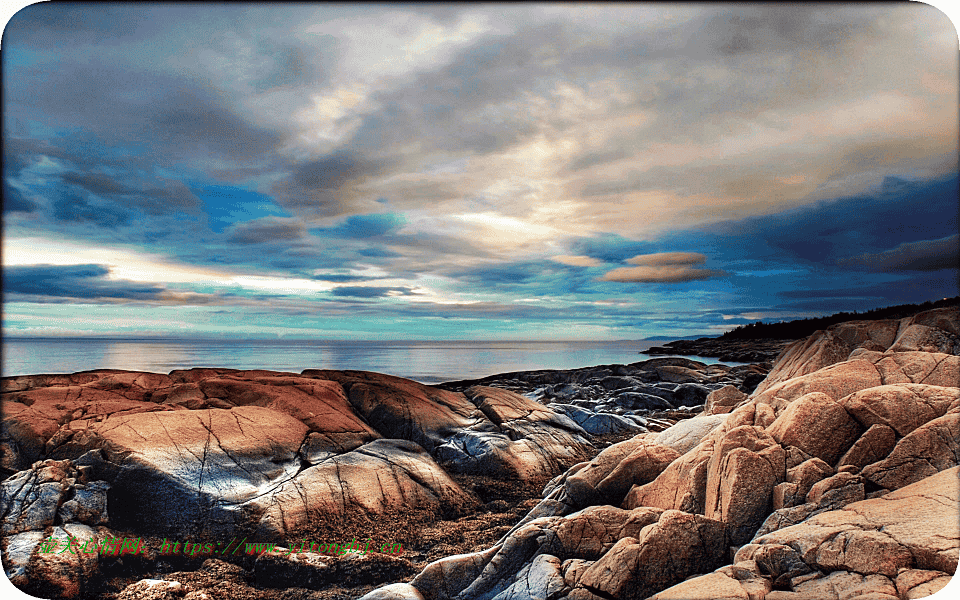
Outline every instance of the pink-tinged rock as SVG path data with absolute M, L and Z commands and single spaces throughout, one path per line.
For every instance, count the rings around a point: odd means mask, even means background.
M 679 582 L 693 574 L 711 571 L 723 563 L 727 545 L 723 523 L 698 515 L 669 510 L 663 513 L 657 523 L 644 528 L 638 537 L 626 537 L 617 542 L 608 552 L 585 571 L 577 585 L 604 598 L 614 597 L 624 600 L 642 599 Z
M 552 529 L 555 533 L 540 550 L 563 559 L 576 558 L 588 560 L 597 560 L 619 540 L 625 537 L 638 537 L 643 528 L 658 521 L 664 510 L 647 507 L 641 507 L 629 511 L 606 505 L 592 506 L 565 517 Z
M 389 510 L 470 508 L 476 504 L 476 500 L 468 494 L 417 444 L 404 440 L 380 439 L 308 468 L 271 487 L 269 495 L 262 495 L 250 502 L 260 516 L 253 538 L 280 541 L 318 514 L 343 515 L 360 511 L 369 514 L 380 514 Z
M 864 347 L 874 350 L 886 350 L 894 340 L 900 322 L 895 320 L 879 320 L 875 321 L 852 321 L 839 324 L 813 334 L 788 346 L 778 358 L 772 370 L 754 392 L 753 398 L 782 383 L 794 378 L 810 374 L 840 362 L 847 361 L 851 353 L 857 348 Z
M 960 409 L 956 409 L 919 427 L 900 440 L 886 458 L 864 468 L 861 473 L 865 478 L 887 489 L 898 489 L 960 464 Z
M 940 571 L 916 569 L 908 569 L 899 573 L 895 580 L 895 584 L 900 598 L 908 600 L 923 598 L 937 593 L 947 585 L 953 577 L 949 574 Z
M 93 548 L 102 539 L 98 532 L 89 526 L 75 523 L 52 527 L 48 535 L 62 544 L 71 542 L 76 553 L 58 551 L 63 549 L 62 545 L 55 551 L 48 553 L 35 550 L 26 566 L 20 589 L 29 594 L 45 598 L 65 599 L 82 598 L 92 594 L 89 584 L 98 570 L 98 553 L 80 552 L 81 544 L 93 539 Z
M 944 415 L 950 407 L 960 405 L 960 388 L 911 383 L 907 384 L 884 385 L 859 391 L 844 398 L 839 402 L 853 417 L 865 427 L 880 424 L 893 428 L 899 436 L 905 436 L 920 426 L 936 418 Z
M 674 509 L 692 513 L 702 513 L 704 509 L 708 464 L 711 457 L 715 441 L 710 435 L 696 447 L 672 462 L 652 482 L 631 488 L 621 506 L 628 510 L 643 506 L 665 509 Z
M 888 426 L 880 424 L 874 424 L 868 429 L 841 458 L 837 464 L 838 469 L 844 466 L 852 466 L 858 471 L 870 464 L 885 458 L 896 445 L 896 434 L 893 429 Z
M 913 383 L 945 387 L 956 387 L 960 378 L 960 356 L 914 351 L 905 351 L 880 354 L 864 355 L 862 358 L 872 360 L 881 376 L 882 384 Z
M 790 379 L 769 387 L 762 392 L 753 394 L 753 399 L 758 403 L 770 404 L 779 412 L 784 405 L 812 392 L 821 392 L 832 398 L 839 399 L 860 390 L 878 386 L 883 383 L 880 374 L 874 364 L 867 360 L 853 359 L 829 366 L 811 373 Z
M 716 572 L 692 578 L 664 590 L 650 597 L 650 600 L 748 600 L 752 598 L 736 579 L 719 572 Z
M 750 560 L 764 544 L 778 544 L 794 548 L 801 559 L 811 567 L 825 571 L 853 571 L 864 575 L 875 574 L 896 577 L 900 569 L 911 568 L 953 572 L 957 565 L 960 546 L 960 467 L 954 467 L 883 496 L 852 503 L 841 509 L 818 514 L 801 523 L 759 537 L 738 551 L 735 561 Z
M 295 376 L 253 377 L 251 372 L 243 372 L 244 379 L 225 377 L 204 380 L 199 383 L 199 387 L 206 396 L 221 398 L 238 406 L 261 406 L 291 415 L 305 424 L 313 431 L 321 433 L 338 443 L 349 443 L 354 440 L 363 443 L 379 438 L 379 434 L 356 415 L 346 398 L 342 387 L 335 382 Z
M 718 443 L 713 452 L 708 467 L 704 512 L 706 517 L 725 523 L 732 544 L 739 545 L 749 540 L 770 511 L 771 496 L 774 486 L 782 481 L 785 475 L 785 453 L 782 447 L 759 427 L 744 425 L 729 431 Z
M 769 434 L 781 444 L 795 446 L 807 453 L 817 457 L 829 464 L 834 464 L 854 442 L 862 431 L 860 426 L 843 407 L 826 394 L 818 392 L 811 392 L 790 403 L 768 429 Z
M 430 452 L 447 441 L 450 436 L 483 420 L 483 414 L 463 394 L 442 390 L 397 377 L 375 373 L 358 371 L 331 371 L 310 369 L 303 372 L 305 377 L 338 382 L 345 389 L 350 405 L 372 427 L 386 437 L 413 441 Z
M 749 397 L 733 385 L 727 385 L 722 388 L 711 392 L 707 397 L 703 414 L 708 415 L 721 414 L 725 414 L 730 412 Z
M 302 468 L 298 451 L 307 433 L 306 425 L 286 414 L 262 407 L 246 406 L 228 410 L 220 409 L 161 412 L 114 416 L 89 427 L 99 440 L 93 449 L 99 449 L 108 461 L 120 467 L 111 491 L 111 516 L 116 527 L 122 524 L 144 531 L 162 533 L 204 532 L 210 534 L 230 532 L 249 518 L 242 510 L 242 505 L 268 493 L 298 472 Z
M 667 447 L 652 442 L 642 436 L 637 436 L 628 440 L 612 445 L 601 452 L 583 468 L 568 477 L 564 484 L 567 501 L 577 508 L 596 503 L 619 504 L 632 486 L 646 483 L 654 479 L 672 462 L 679 456 L 677 452 Z

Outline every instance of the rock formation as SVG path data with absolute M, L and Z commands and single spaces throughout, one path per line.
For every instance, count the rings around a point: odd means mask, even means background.
M 165 375 L 114 371 L 4 378 L 0 514 L 4 570 L 26 592 L 50 598 L 87 598 L 97 573 L 117 566 L 115 558 L 94 554 L 47 554 L 39 550 L 49 538 L 100 541 L 125 533 L 225 539 L 234 536 L 284 544 L 318 516 L 383 515 L 398 511 L 477 511 L 481 501 L 462 478 L 481 475 L 518 484 L 556 475 L 493 545 L 419 564 L 383 555 L 327 557 L 266 551 L 245 569 L 211 557 L 198 569 L 145 578 L 117 591 L 117 597 L 205 598 L 220 584 L 321 589 L 336 581 L 394 582 L 366 594 L 365 599 L 688 599 L 915 598 L 937 591 L 955 574 L 960 546 L 958 466 L 960 457 L 960 313 L 955 306 L 896 320 L 842 323 L 787 346 L 761 383 L 762 366 L 722 367 L 675 357 L 563 371 L 535 371 L 433 386 L 369 372 L 308 370 L 301 374 L 197 368 Z M 618 433 L 622 440 L 599 451 L 597 435 Z
M 766 380 L 749 396 L 728 389 L 711 392 L 708 415 L 681 422 L 659 434 L 646 433 L 606 449 L 588 463 L 575 466 L 552 483 L 540 504 L 495 546 L 474 554 L 449 557 L 429 565 L 408 583 L 394 584 L 367 594 L 363 600 L 397 599 L 464 600 L 487 598 L 620 599 L 697 599 L 914 598 L 937 591 L 955 574 L 960 546 L 960 451 L 960 351 L 960 316 L 956 307 L 933 310 L 900 320 L 843 323 L 786 347 Z

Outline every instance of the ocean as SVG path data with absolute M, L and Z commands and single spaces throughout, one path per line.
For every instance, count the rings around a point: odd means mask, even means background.
M 199 367 L 218 367 L 285 371 L 298 373 L 307 368 L 372 371 L 395 375 L 425 383 L 477 378 L 507 372 L 541 369 L 566 369 L 608 364 L 627 364 L 653 358 L 640 352 L 668 340 L 622 341 L 335 341 L 255 340 L 50 338 L 5 338 L 2 344 L 2 375 L 69 373 L 95 369 L 116 369 L 166 373 L 172 370 Z M 703 362 L 718 363 L 716 359 L 700 358 Z

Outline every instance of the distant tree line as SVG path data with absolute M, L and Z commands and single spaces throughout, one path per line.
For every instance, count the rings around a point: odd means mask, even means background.
M 906 304 L 874 309 L 863 312 L 841 312 L 828 316 L 802 319 L 785 322 L 769 323 L 757 322 L 739 326 L 732 330 L 721 335 L 719 339 L 759 339 L 763 338 L 780 339 L 800 339 L 808 336 L 816 331 L 844 321 L 861 320 L 898 319 L 911 316 L 917 313 L 932 309 L 960 304 L 960 296 L 932 302 L 928 301 L 921 304 Z

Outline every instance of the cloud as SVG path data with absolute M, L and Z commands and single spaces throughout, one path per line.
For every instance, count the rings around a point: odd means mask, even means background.
M 231 243 L 243 245 L 249 245 L 301 239 L 306 233 L 306 228 L 300 220 L 295 218 L 264 217 L 253 221 L 237 224 L 228 229 L 226 240 Z
M 944 238 L 905 243 L 899 245 L 894 248 L 878 253 L 867 253 L 839 261 L 842 266 L 853 267 L 861 267 L 869 270 L 883 272 L 912 271 L 933 271 L 950 268 L 960 268 L 960 235 L 953 235 Z
M 601 281 L 629 282 L 648 283 L 672 283 L 685 282 L 708 279 L 725 275 L 723 271 L 718 270 L 700 269 L 693 266 L 705 263 L 705 256 L 699 253 L 671 252 L 635 256 L 625 262 L 641 266 L 619 268 L 608 272 L 598 279 Z
M 412 295 L 415 293 L 411 288 L 401 287 L 348 286 L 347 286 L 341 286 L 331 290 L 329 294 L 339 297 L 346 297 L 367 298 L 384 297 L 396 295 Z
M 217 301 L 215 296 L 185 292 L 170 291 L 161 285 L 123 280 L 108 279 L 109 267 L 97 264 L 77 265 L 35 265 L 3 267 L 3 288 L 5 293 L 13 295 L 14 301 L 22 297 L 31 302 L 56 302 L 60 299 L 71 299 L 77 301 L 137 301 L 181 304 L 185 303 L 202 304 Z
M 112 203 L 106 203 L 92 202 L 88 199 L 72 193 L 66 192 L 61 194 L 53 201 L 54 215 L 55 219 L 62 222 L 83 223 L 92 223 L 104 228 L 114 229 L 131 222 L 131 213 L 117 205 Z
M 118 182 L 113 178 L 102 174 L 92 173 L 83 173 L 69 172 L 61 175 L 61 179 L 66 183 L 79 186 L 97 195 L 127 195 L 133 193 L 135 190 Z
M 376 214 L 355 215 L 349 217 L 335 226 L 328 228 L 310 229 L 311 234 L 324 237 L 359 239 L 366 239 L 384 236 L 395 232 L 402 228 L 406 221 L 402 214 L 394 213 L 374 213 Z
M 706 258 L 703 254 L 682 252 L 673 252 L 669 253 L 663 253 L 639 255 L 626 260 L 627 263 L 643 266 L 680 266 L 701 264 L 705 262 Z
M 587 267 L 595 267 L 600 266 L 604 263 L 597 259 L 591 257 L 585 256 L 557 255 L 550 259 L 563 264 L 572 266 Z
M 3 184 L 3 213 L 10 213 L 14 212 L 29 213 L 35 212 L 39 207 L 35 202 L 26 197 L 17 189 L 5 183 Z

